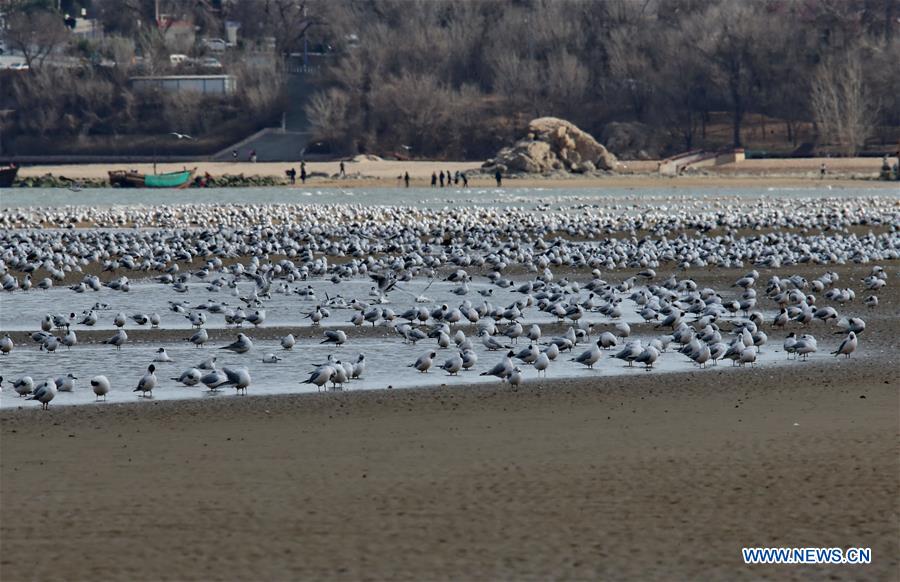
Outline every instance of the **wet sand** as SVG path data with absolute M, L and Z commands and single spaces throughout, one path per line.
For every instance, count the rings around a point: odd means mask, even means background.
M 839 366 L 757 369 L 726 377 L 716 371 L 668 375 L 663 385 L 653 375 L 614 381 L 549 381 L 518 388 L 486 387 L 185 401 L 2 412 L 2 575 L 5 580 L 42 579 L 562 579 L 641 578 L 729 580 L 771 578 L 891 579 L 897 574 L 898 396 L 895 373 L 861 359 Z M 740 559 L 741 546 L 872 546 L 874 562 L 871 566 L 746 567 Z

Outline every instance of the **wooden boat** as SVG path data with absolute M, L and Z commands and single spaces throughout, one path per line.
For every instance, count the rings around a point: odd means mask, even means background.
M 18 166 L 11 165 L 0 167 L 0 188 L 7 188 L 12 186 L 17 175 L 18 170 Z
M 197 168 L 193 169 L 159 174 L 143 174 L 138 172 L 126 171 L 109 171 L 109 178 L 111 186 L 137 188 L 172 188 L 181 189 L 189 187 Z

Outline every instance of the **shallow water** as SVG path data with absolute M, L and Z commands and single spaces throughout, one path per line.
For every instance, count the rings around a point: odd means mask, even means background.
M 786 197 L 856 197 L 889 195 L 890 190 L 884 188 L 864 187 L 849 188 L 814 185 L 809 187 L 785 188 L 759 187 L 731 188 L 727 187 L 669 188 L 472 188 L 468 189 L 452 188 L 437 189 L 425 188 L 378 188 L 345 190 L 338 188 L 289 188 L 285 187 L 192 189 L 184 190 L 152 190 L 86 189 L 77 192 L 55 188 L 14 188 L 0 190 L 0 208 L 55 207 L 72 205 L 105 207 L 122 205 L 137 206 L 184 204 L 304 204 L 335 204 L 398 205 L 437 208 L 452 204 L 534 207 L 543 204 L 564 204 L 609 201 L 644 201 L 648 198 L 699 199 L 722 196 L 747 198 Z
M 314 364 L 324 362 L 329 354 L 354 361 L 360 352 L 367 356 L 367 370 L 363 380 L 350 383 L 348 389 L 449 385 L 499 381 L 477 375 L 502 359 L 502 352 L 489 352 L 473 337 L 479 361 L 474 371 L 452 378 L 437 369 L 423 375 L 405 367 L 427 351 L 436 348 L 436 340 L 428 339 L 415 346 L 401 343 L 398 339 L 353 339 L 346 345 L 340 348 L 322 346 L 312 340 L 301 340 L 290 353 L 282 351 L 276 340 L 255 341 L 251 352 L 239 356 L 216 348 L 226 342 L 213 342 L 199 349 L 182 342 L 130 342 L 120 351 L 102 344 L 80 345 L 70 351 L 63 348 L 52 354 L 39 351 L 33 344 L 17 346 L 12 355 L 0 358 L 0 373 L 7 381 L 29 374 L 38 384 L 46 377 L 72 373 L 80 378 L 74 393 L 60 393 L 51 405 L 86 404 L 95 400 L 88 381 L 93 375 L 104 374 L 114 383 L 108 401 L 126 402 L 139 400 L 132 391 L 159 347 L 165 347 L 175 363 L 158 365 L 160 385 L 154 392 L 155 399 L 235 397 L 229 388 L 209 396 L 204 387 L 186 388 L 168 379 L 212 355 L 219 356 L 219 366 L 248 366 L 253 379 L 249 394 L 315 392 L 315 386 L 299 384 L 307 378 Z M 884 188 L 810 188 L 787 189 L 755 188 L 642 189 L 623 188 L 605 189 L 400 189 L 385 188 L 354 191 L 275 188 L 168 191 L 86 190 L 77 193 L 55 189 L 11 189 L 0 192 L 0 209 L 34 206 L 131 206 L 194 203 L 335 203 L 440 207 L 456 205 L 514 206 L 533 208 L 549 205 L 578 211 L 582 204 L 615 208 L 617 213 L 639 213 L 650 207 L 662 213 L 670 206 L 688 205 L 706 210 L 706 201 L 723 196 L 743 199 L 853 197 L 886 196 Z M 46 314 L 73 313 L 78 317 L 96 303 L 107 303 L 109 308 L 97 312 L 98 324 L 92 328 L 74 325 L 75 331 L 90 329 L 112 331 L 114 314 L 157 313 L 162 317 L 161 329 L 189 329 L 189 320 L 169 309 L 169 301 L 185 301 L 190 308 L 206 302 L 224 303 L 233 308 L 243 305 L 238 296 L 248 294 L 254 286 L 252 282 L 239 283 L 237 297 L 228 289 L 209 291 L 206 284 L 193 279 L 186 294 L 174 293 L 168 285 L 135 280 L 128 294 L 104 288 L 98 292 L 75 293 L 65 288 L 0 294 L 0 331 L 35 331 Z M 477 306 L 486 301 L 503 308 L 524 297 L 512 288 L 502 289 L 477 276 L 464 297 L 453 293 L 457 284 L 418 278 L 390 293 L 390 303 L 380 305 L 399 314 L 412 307 L 457 306 L 466 300 Z M 318 298 L 308 300 L 292 293 L 275 293 L 265 303 L 266 321 L 263 327 L 306 327 L 312 322 L 304 316 L 328 296 L 340 295 L 372 302 L 370 279 L 355 279 L 335 285 L 324 279 L 291 283 L 291 288 L 312 286 Z M 628 368 L 616 359 L 604 358 L 595 371 L 570 362 L 566 353 L 550 366 L 548 378 L 645 374 L 639 368 Z M 696 369 L 684 356 L 670 352 L 662 355 L 653 374 Z M 759 357 L 760 365 L 805 365 L 801 362 L 786 362 L 779 346 L 765 347 Z M 323 326 L 348 325 L 353 310 L 330 307 L 331 315 Z M 522 325 L 552 323 L 555 318 L 534 308 L 527 309 Z M 642 322 L 630 300 L 624 298 L 620 305 L 623 316 L 615 321 Z M 0 407 L 29 406 L 8 388 L 0 396 Z M 207 329 L 224 329 L 224 315 L 208 314 Z M 605 324 L 614 322 L 594 311 L 584 316 L 587 322 Z M 285 358 L 277 364 L 262 364 L 262 357 L 270 351 Z M 438 349 L 437 366 L 456 351 Z M 538 376 L 531 366 L 520 365 L 527 380 Z M 466 324 L 460 327 L 471 337 L 476 326 Z M 733 289 L 723 293 L 728 301 L 738 295 Z M 491 289 L 494 296 L 485 298 L 477 291 Z M 829 359 L 823 346 L 815 357 Z M 125 329 L 130 331 L 139 327 L 130 319 Z M 254 330 L 247 324 L 243 332 L 253 338 Z M 633 273 L 610 277 L 611 284 Z M 533 277 L 525 275 L 516 278 L 516 285 Z M 718 367 L 731 370 L 730 361 Z M 415 302 L 423 294 L 428 300 Z
M 40 327 L 40 322 L 46 314 L 76 314 L 75 322 L 80 321 L 82 313 L 98 303 L 108 304 L 109 308 L 96 312 L 98 319 L 96 326 L 72 325 L 75 331 L 90 329 L 115 329 L 113 321 L 116 314 L 121 311 L 128 317 L 134 314 L 160 314 L 162 329 L 187 329 L 192 326 L 186 317 L 170 310 L 168 301 L 186 301 L 190 307 L 210 302 L 227 304 L 230 308 L 244 307 L 246 313 L 252 313 L 230 289 L 210 293 L 205 283 L 196 282 L 188 283 L 188 293 L 173 293 L 170 286 L 147 281 L 133 283 L 129 292 L 114 291 L 105 287 L 96 292 L 75 293 L 64 287 L 55 287 L 47 291 L 32 290 L 28 292 L 0 293 L 0 331 L 37 331 Z M 469 285 L 469 293 L 462 297 L 451 292 L 459 285 L 436 280 L 429 288 L 428 280 L 419 278 L 399 286 L 405 291 L 395 290 L 389 294 L 388 302 L 378 306 L 391 309 L 398 315 L 410 308 L 423 306 L 430 311 L 443 304 L 458 306 L 466 300 L 476 307 L 486 300 L 497 307 L 505 307 L 525 297 L 511 288 L 504 289 L 488 284 L 486 278 Z M 333 297 L 339 294 L 348 301 L 352 298 L 370 302 L 378 299 L 368 295 L 373 283 L 367 279 L 344 280 L 338 285 L 319 279 L 292 284 L 290 288 L 313 287 L 318 301 L 302 298 L 297 294 L 272 293 L 272 299 L 264 302 L 266 317 L 263 327 L 307 327 L 312 321 L 305 316 L 319 303 L 325 305 L 326 295 Z M 332 316 L 322 321 L 323 326 L 348 325 L 354 310 L 328 307 Z M 643 321 L 635 312 L 633 302 L 625 298 L 620 306 L 624 314 L 617 321 L 632 323 Z M 554 317 L 533 308 L 528 310 L 527 322 L 540 324 L 556 321 Z M 208 313 L 208 329 L 225 328 L 224 315 Z M 248 296 L 255 286 L 252 282 L 238 283 L 238 296 Z M 609 321 L 597 312 L 588 315 L 590 321 Z M 492 297 L 481 297 L 479 289 L 493 289 Z M 129 318 L 126 331 L 140 327 Z M 417 297 L 428 298 L 427 302 L 416 302 Z M 582 291 L 582 299 L 587 299 L 589 292 Z
M 283 351 L 277 341 L 257 341 L 247 354 L 233 354 L 214 346 L 197 348 L 183 344 L 128 344 L 120 352 L 107 345 L 86 345 L 49 354 L 31 346 L 17 347 L 13 355 L 1 359 L 4 379 L 11 382 L 27 374 L 38 384 L 48 377 L 56 377 L 70 373 L 78 378 L 74 392 L 60 392 L 50 406 L 93 404 L 96 398 L 89 383 L 91 377 L 101 374 L 108 376 L 112 384 L 107 402 L 134 402 L 143 400 L 133 390 L 155 356 L 158 347 L 164 346 L 173 363 L 155 363 L 159 385 L 153 392 L 154 400 L 171 400 L 195 398 L 237 398 L 232 387 L 211 393 L 204 386 L 186 387 L 169 378 L 176 378 L 185 370 L 212 356 L 216 356 L 218 366 L 245 366 L 253 377 L 248 395 L 295 394 L 317 392 L 316 386 L 302 384 L 316 364 L 325 362 L 329 354 L 342 361 L 355 361 L 360 353 L 365 354 L 367 365 L 363 379 L 351 381 L 344 388 L 348 390 L 449 386 L 479 383 L 499 384 L 499 379 L 478 375 L 500 361 L 505 353 L 500 351 L 488 352 L 480 342 L 474 342 L 479 359 L 474 371 L 461 372 L 458 376 L 451 376 L 434 367 L 426 375 L 406 367 L 431 349 L 436 351 L 435 367 L 457 352 L 453 349 L 437 349 L 435 340 L 424 340 L 415 345 L 404 344 L 392 338 L 388 341 L 369 339 L 351 340 L 340 348 L 299 341 L 291 351 Z M 703 371 L 677 352 L 669 351 L 661 355 L 653 371 L 647 372 L 640 367 L 628 367 L 622 362 L 608 356 L 616 351 L 611 349 L 592 370 L 570 361 L 572 354 L 563 353 L 549 366 L 546 386 L 552 387 L 554 378 L 622 377 L 644 374 L 658 374 L 694 370 L 699 374 L 722 370 L 741 372 L 728 360 Z M 805 366 L 803 361 L 787 361 L 781 347 L 765 346 L 758 357 L 758 366 L 780 365 Z M 0 408 L 37 407 L 39 403 L 18 397 L 6 381 L 0 397 Z M 515 360 L 527 381 L 539 378 L 536 370 Z M 285 359 L 275 364 L 264 364 L 261 360 L 269 352 Z M 822 350 L 809 360 L 830 357 Z M 575 355 L 588 348 L 585 343 L 575 348 Z M 516 350 L 527 347 L 527 340 L 520 340 Z

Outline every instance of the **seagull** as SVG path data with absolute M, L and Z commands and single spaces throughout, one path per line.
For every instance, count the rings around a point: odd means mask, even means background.
M 32 393 L 34 388 L 34 382 L 30 376 L 25 376 L 20 378 L 15 382 L 13 384 L 13 388 L 20 397 L 25 396 Z
M 216 369 L 216 365 L 217 357 L 213 356 L 213 357 L 208 358 L 200 363 L 197 368 L 201 370 L 212 370 Z
M 157 350 L 157 354 L 153 361 L 159 363 L 167 363 L 172 362 L 171 358 L 166 352 L 165 347 L 161 347 Z
M 152 363 L 147 369 L 147 373 L 141 378 L 133 392 L 141 392 L 140 396 L 145 397 L 148 392 L 152 398 L 152 391 L 158 382 L 155 373 L 155 367 Z
M 850 331 L 847 336 L 836 350 L 832 354 L 837 357 L 839 355 L 845 355 L 848 359 L 857 347 L 857 339 L 856 334 L 852 331 Z
M 74 381 L 78 379 L 72 374 L 70 373 L 65 376 L 61 376 L 55 379 L 55 383 L 58 391 L 63 392 L 73 392 L 75 387 L 75 383 Z
M 463 360 L 461 354 L 457 354 L 445 360 L 445 362 L 439 368 L 447 372 L 449 376 L 457 375 L 463 366 Z
M 127 333 L 123 329 L 119 329 L 111 338 L 102 341 L 101 343 L 106 344 L 114 345 L 118 351 L 122 346 L 127 342 L 128 338 Z
M 200 347 L 206 343 L 209 338 L 207 330 L 204 328 L 200 328 L 189 338 L 186 340 L 193 343 L 196 347 Z
M 643 350 L 634 360 L 635 362 L 644 364 L 647 371 L 652 369 L 653 365 L 660 355 L 658 350 L 654 346 L 650 345 Z
M 74 330 L 69 330 L 66 334 L 61 340 L 61 343 L 69 349 L 77 344 L 77 338 Z
M 757 353 L 755 349 L 751 346 L 752 347 L 746 347 L 741 351 L 739 359 L 740 366 L 744 367 L 743 366 L 748 363 L 754 366 L 757 358 Z
M 248 370 L 242 367 L 238 368 L 223 367 L 223 371 L 227 379 L 227 380 L 220 385 L 229 385 L 234 386 L 238 394 L 245 394 L 251 382 L 251 377 Z
M 586 368 L 592 369 L 594 364 L 598 362 L 602 357 L 602 353 L 600 349 L 599 340 L 597 343 L 591 344 L 591 347 L 574 358 L 569 359 L 588 367 Z
M 332 343 L 339 346 L 343 344 L 347 341 L 347 337 L 345 332 L 341 330 L 328 330 L 324 331 L 325 339 L 319 343 L 321 344 Z
M 171 379 L 184 385 L 185 386 L 195 386 L 200 382 L 201 374 L 199 370 L 195 368 L 190 368 L 183 372 L 179 377 Z
M 271 364 L 273 363 L 277 363 L 283 359 L 279 357 L 273 353 L 268 353 L 263 357 L 262 362 Z
M 502 344 L 494 338 L 487 333 L 486 331 L 482 331 L 479 335 L 481 335 L 483 345 L 490 351 L 504 350 L 508 350 L 511 346 Z
M 410 364 L 406 367 L 413 367 L 417 370 L 422 373 L 427 373 L 430 368 L 432 367 L 433 361 L 437 354 L 433 350 L 419 357 L 413 364 Z
M 110 383 L 107 377 L 103 375 L 99 375 L 92 378 L 90 381 L 93 391 L 96 396 L 95 400 L 98 400 L 102 397 L 105 402 L 106 397 L 110 390 Z
M 193 137 L 187 134 L 184 134 L 176 132 L 170 132 L 169 136 L 170 135 L 174 136 L 178 139 L 180 140 L 182 139 L 191 140 L 195 139 Z
M 280 343 L 284 350 L 290 350 L 295 346 L 296 341 L 293 334 L 289 334 L 281 338 Z
M 542 373 L 546 378 L 546 371 L 549 366 L 550 362 L 550 358 L 546 352 L 541 352 L 538 356 L 533 363 L 533 367 L 538 371 L 539 377 Z
M 833 332 L 836 334 L 847 334 L 852 332 L 858 335 L 862 333 L 866 329 L 866 325 L 865 321 L 857 317 L 842 317 L 837 324 L 841 331 Z
M 222 385 L 228 381 L 228 376 L 222 371 L 218 370 L 214 370 L 200 377 L 200 382 L 204 384 L 210 391 L 215 391 Z
M 3 355 L 7 355 L 11 352 L 14 347 L 14 343 L 9 334 L 6 334 L 0 341 L 0 352 Z
M 489 370 L 481 373 L 480 376 L 494 376 L 504 381 L 512 374 L 514 367 L 511 358 L 515 355 L 513 351 L 509 351 L 502 360 Z
M 629 367 L 632 367 L 634 360 L 644 351 L 639 341 L 627 343 L 624 348 L 617 353 L 612 355 L 611 357 L 625 361 Z
M 226 346 L 219 348 L 231 351 L 235 353 L 242 354 L 247 352 L 251 349 L 253 344 L 249 337 L 242 333 L 239 333 L 236 341 Z
M 38 400 L 42 405 L 42 410 L 48 410 L 50 401 L 54 399 L 57 393 L 57 388 L 55 380 L 52 378 L 48 378 L 34 389 L 33 394 L 26 400 Z
M 353 365 L 353 369 L 351 375 L 351 379 L 356 379 L 361 378 L 365 370 L 366 366 L 365 355 L 360 353 L 357 360 Z
M 312 384 L 321 389 L 325 385 L 326 385 L 331 378 L 335 373 L 335 369 L 329 365 L 325 365 L 313 371 L 308 379 L 301 384 Z

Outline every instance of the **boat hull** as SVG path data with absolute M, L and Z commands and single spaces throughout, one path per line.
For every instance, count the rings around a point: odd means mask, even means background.
M 194 169 L 160 174 L 146 175 L 138 172 L 114 171 L 109 171 L 109 179 L 112 186 L 128 188 L 172 188 L 179 189 L 186 188 L 190 185 L 197 168 Z
M 0 188 L 5 188 L 12 187 L 17 175 L 18 170 L 18 166 L 12 166 L 0 168 Z

